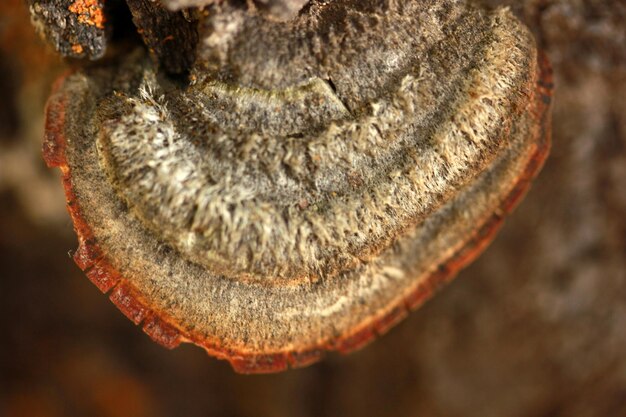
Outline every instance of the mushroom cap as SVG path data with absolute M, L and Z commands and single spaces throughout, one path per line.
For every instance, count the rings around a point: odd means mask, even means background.
M 294 20 L 259 25 L 260 16 L 227 7 L 202 19 L 197 61 L 192 70 L 193 82 L 184 86 L 161 75 L 153 62 L 140 50 L 120 62 L 74 73 L 60 81 L 48 104 L 44 155 L 49 166 L 60 166 L 79 245 L 74 259 L 87 275 L 130 318 L 158 342 L 168 347 L 191 341 L 243 372 L 274 372 L 315 362 L 325 350 L 351 351 L 385 331 L 419 305 L 487 247 L 503 220 L 523 195 L 549 152 L 551 72 L 528 30 L 506 9 L 487 11 L 452 1 L 424 2 L 339 1 L 307 5 Z

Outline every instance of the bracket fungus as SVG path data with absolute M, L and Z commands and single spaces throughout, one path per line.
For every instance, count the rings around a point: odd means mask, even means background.
M 228 360 L 238 372 L 273 372 L 314 363 L 327 351 L 351 352 L 389 329 L 471 261 L 485 248 L 540 168 L 549 150 L 551 73 L 529 30 L 506 9 L 488 10 L 467 1 L 322 0 L 302 1 L 229 2 L 169 0 L 163 6 L 155 2 L 128 0 L 130 12 L 150 5 L 165 17 L 148 21 L 134 13 L 136 26 L 153 26 L 141 30 L 144 41 L 182 45 L 177 51 L 149 47 L 130 50 L 64 77 L 58 82 L 48 104 L 44 153 L 48 166 L 61 168 L 70 213 L 80 242 L 74 259 L 87 275 L 135 323 L 156 341 L 169 348 L 192 341 L 216 357 Z M 185 40 L 166 38 L 175 29 Z M 169 9 L 193 5 L 183 12 Z

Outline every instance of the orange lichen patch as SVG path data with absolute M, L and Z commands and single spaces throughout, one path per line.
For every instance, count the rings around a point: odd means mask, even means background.
M 75 54 L 79 55 L 83 53 L 84 49 L 82 45 L 78 44 L 74 44 L 76 45 L 72 45 L 72 50 Z
M 472 235 L 447 259 L 435 267 L 427 277 L 407 291 L 406 295 L 386 310 L 351 331 L 332 340 L 321 341 L 308 349 L 299 351 L 253 352 L 243 349 L 225 348 L 207 336 L 180 328 L 166 313 L 148 305 L 137 289 L 113 267 L 99 247 L 88 224 L 84 220 L 72 186 L 70 171 L 65 154 L 66 148 L 64 128 L 67 97 L 58 92 L 63 80 L 57 83 L 47 107 L 46 133 L 44 145 L 44 157 L 49 167 L 59 167 L 64 175 L 64 183 L 69 210 L 79 241 L 79 248 L 74 257 L 77 264 L 103 292 L 111 291 L 110 300 L 135 324 L 141 325 L 145 333 L 158 343 L 171 349 L 183 342 L 190 342 L 202 347 L 210 354 L 220 359 L 228 360 L 236 371 L 242 373 L 271 373 L 310 365 L 321 359 L 326 351 L 337 351 L 347 353 L 362 347 L 397 324 L 409 311 L 416 308 L 434 295 L 437 290 L 455 277 L 456 273 L 475 259 L 490 243 L 503 223 L 503 216 L 513 209 L 530 186 L 531 181 L 541 168 L 548 154 L 550 146 L 550 103 L 553 86 L 551 68 L 543 55 L 540 60 L 541 77 L 535 92 L 533 114 L 536 118 L 536 129 L 533 133 L 537 139 L 535 148 L 528 157 L 525 169 L 502 202 L 498 211 L 479 224 Z
M 94 26 L 100 29 L 104 29 L 105 18 L 103 10 L 103 6 L 101 2 L 97 0 L 77 0 L 69 6 L 68 10 L 78 16 L 78 21 L 83 24 Z

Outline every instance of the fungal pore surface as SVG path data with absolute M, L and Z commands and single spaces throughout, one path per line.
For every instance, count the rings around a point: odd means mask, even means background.
M 385 332 L 483 251 L 542 165 L 549 149 L 551 74 L 530 33 L 507 8 L 487 9 L 462 0 L 280 0 L 259 2 L 192 0 L 128 0 L 127 9 L 145 46 L 116 46 L 106 23 L 116 20 L 105 13 L 95 37 L 80 48 L 64 48 L 71 36 L 53 38 L 60 51 L 112 50 L 102 59 L 68 75 L 58 82 L 48 103 L 44 155 L 49 166 L 60 168 L 79 247 L 74 257 L 80 268 L 128 317 L 156 341 L 171 349 L 182 342 L 194 342 L 212 355 L 229 361 L 238 372 L 274 372 L 315 362 L 327 351 L 350 352 Z M 41 10 L 46 2 L 32 0 L 31 11 Z

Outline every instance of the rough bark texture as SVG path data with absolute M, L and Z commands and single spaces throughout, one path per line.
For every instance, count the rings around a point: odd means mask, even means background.
M 451 285 L 383 339 L 351 357 L 336 356 L 311 368 L 283 375 L 249 378 L 233 375 L 228 365 L 209 360 L 197 349 L 162 350 L 141 334 L 77 271 L 65 254 L 76 246 L 57 181 L 40 160 L 43 103 L 49 91 L 51 56 L 44 66 L 42 49 L 32 47 L 28 27 L 28 17 L 17 1 L 0 3 L 0 37 L 0 49 L 12 59 L 0 61 L 0 66 L 14 65 L 21 77 L 16 102 L 20 122 L 11 141 L 0 139 L 0 332 L 3 336 L 0 370 L 0 414 L 49 416 L 66 415 L 128 415 L 130 409 L 135 416 L 214 415 L 360 416 L 365 415 L 493 416 L 616 416 L 626 414 L 626 283 L 624 254 L 626 250 L 626 86 L 625 15 L 622 1 L 526 1 L 520 11 L 540 37 L 555 66 L 557 87 L 554 114 L 552 155 L 534 187 L 487 252 Z
M 133 21 L 152 56 L 168 73 L 179 74 L 188 70 L 194 61 L 195 55 L 195 50 L 198 40 L 198 34 L 195 27 L 195 21 L 190 17 L 185 17 L 182 12 L 170 12 L 162 6 L 158 0 L 128 0 L 127 2 L 133 17 Z
M 80 58 L 87 57 L 94 59 L 102 57 L 106 50 L 106 36 L 105 25 L 104 0 L 28 0 L 32 21 L 37 28 L 62 55 L 70 57 Z

